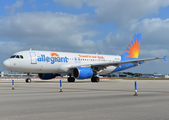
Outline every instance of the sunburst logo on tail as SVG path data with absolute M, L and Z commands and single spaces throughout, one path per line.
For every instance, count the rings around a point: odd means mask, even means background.
M 135 41 L 133 38 L 132 41 L 128 47 L 129 48 L 125 51 L 130 55 L 126 55 L 126 57 L 138 58 L 139 54 L 140 42 L 140 38 L 138 42 L 137 40 L 137 36 Z

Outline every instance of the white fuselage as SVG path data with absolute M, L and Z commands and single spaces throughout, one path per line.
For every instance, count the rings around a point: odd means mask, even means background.
M 12 71 L 28 73 L 52 73 L 65 74 L 69 74 L 69 68 L 72 66 L 81 65 L 79 66 L 84 66 L 90 64 L 97 63 L 116 62 L 121 61 L 121 56 L 105 55 L 95 54 L 91 54 L 73 53 L 63 52 L 43 51 L 22 51 L 14 54 L 14 58 L 10 58 L 4 61 L 3 66 L 6 69 Z M 117 67 L 113 66 L 110 66 L 98 72 L 101 74 L 106 74 L 111 72 Z M 16 58 L 17 54 L 19 57 Z M 23 58 L 22 58 L 19 56 L 23 56 Z

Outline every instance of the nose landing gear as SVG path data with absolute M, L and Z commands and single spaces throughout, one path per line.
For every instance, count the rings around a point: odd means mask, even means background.
M 26 83 L 30 83 L 31 82 L 31 78 L 27 78 L 25 81 Z

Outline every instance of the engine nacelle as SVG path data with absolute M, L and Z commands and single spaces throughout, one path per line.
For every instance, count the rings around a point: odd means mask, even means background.
M 91 68 L 83 67 L 76 67 L 78 68 L 74 68 L 73 71 L 73 76 L 78 79 L 82 79 L 91 78 L 93 75 L 93 70 Z
M 40 73 L 38 74 L 39 78 L 44 80 L 47 79 L 51 79 L 57 77 L 55 76 L 60 76 L 60 74 L 47 73 Z

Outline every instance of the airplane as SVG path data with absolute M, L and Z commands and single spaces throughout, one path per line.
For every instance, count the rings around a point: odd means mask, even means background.
M 91 82 L 99 82 L 99 78 L 98 75 L 101 74 L 106 74 L 113 73 L 119 71 L 128 69 L 142 64 L 146 61 L 156 60 L 159 59 L 164 59 L 166 62 L 166 56 L 162 57 L 160 57 L 141 59 L 139 57 L 139 53 L 141 37 L 141 33 L 136 33 L 135 35 L 128 46 L 126 50 L 121 56 L 117 55 L 109 55 L 95 54 L 75 53 L 65 52 L 43 51 L 31 50 L 31 49 L 26 51 L 22 51 L 15 53 L 9 58 L 4 61 L 2 65 L 5 69 L 12 71 L 19 72 L 23 72 L 28 74 L 33 73 L 37 73 L 40 79 L 45 80 L 52 79 L 56 77 L 56 76 L 67 75 L 69 76 L 67 80 L 69 82 L 75 82 L 75 78 L 78 79 L 86 79 L 91 78 Z M 31 78 L 27 78 L 25 82 L 31 82 Z

